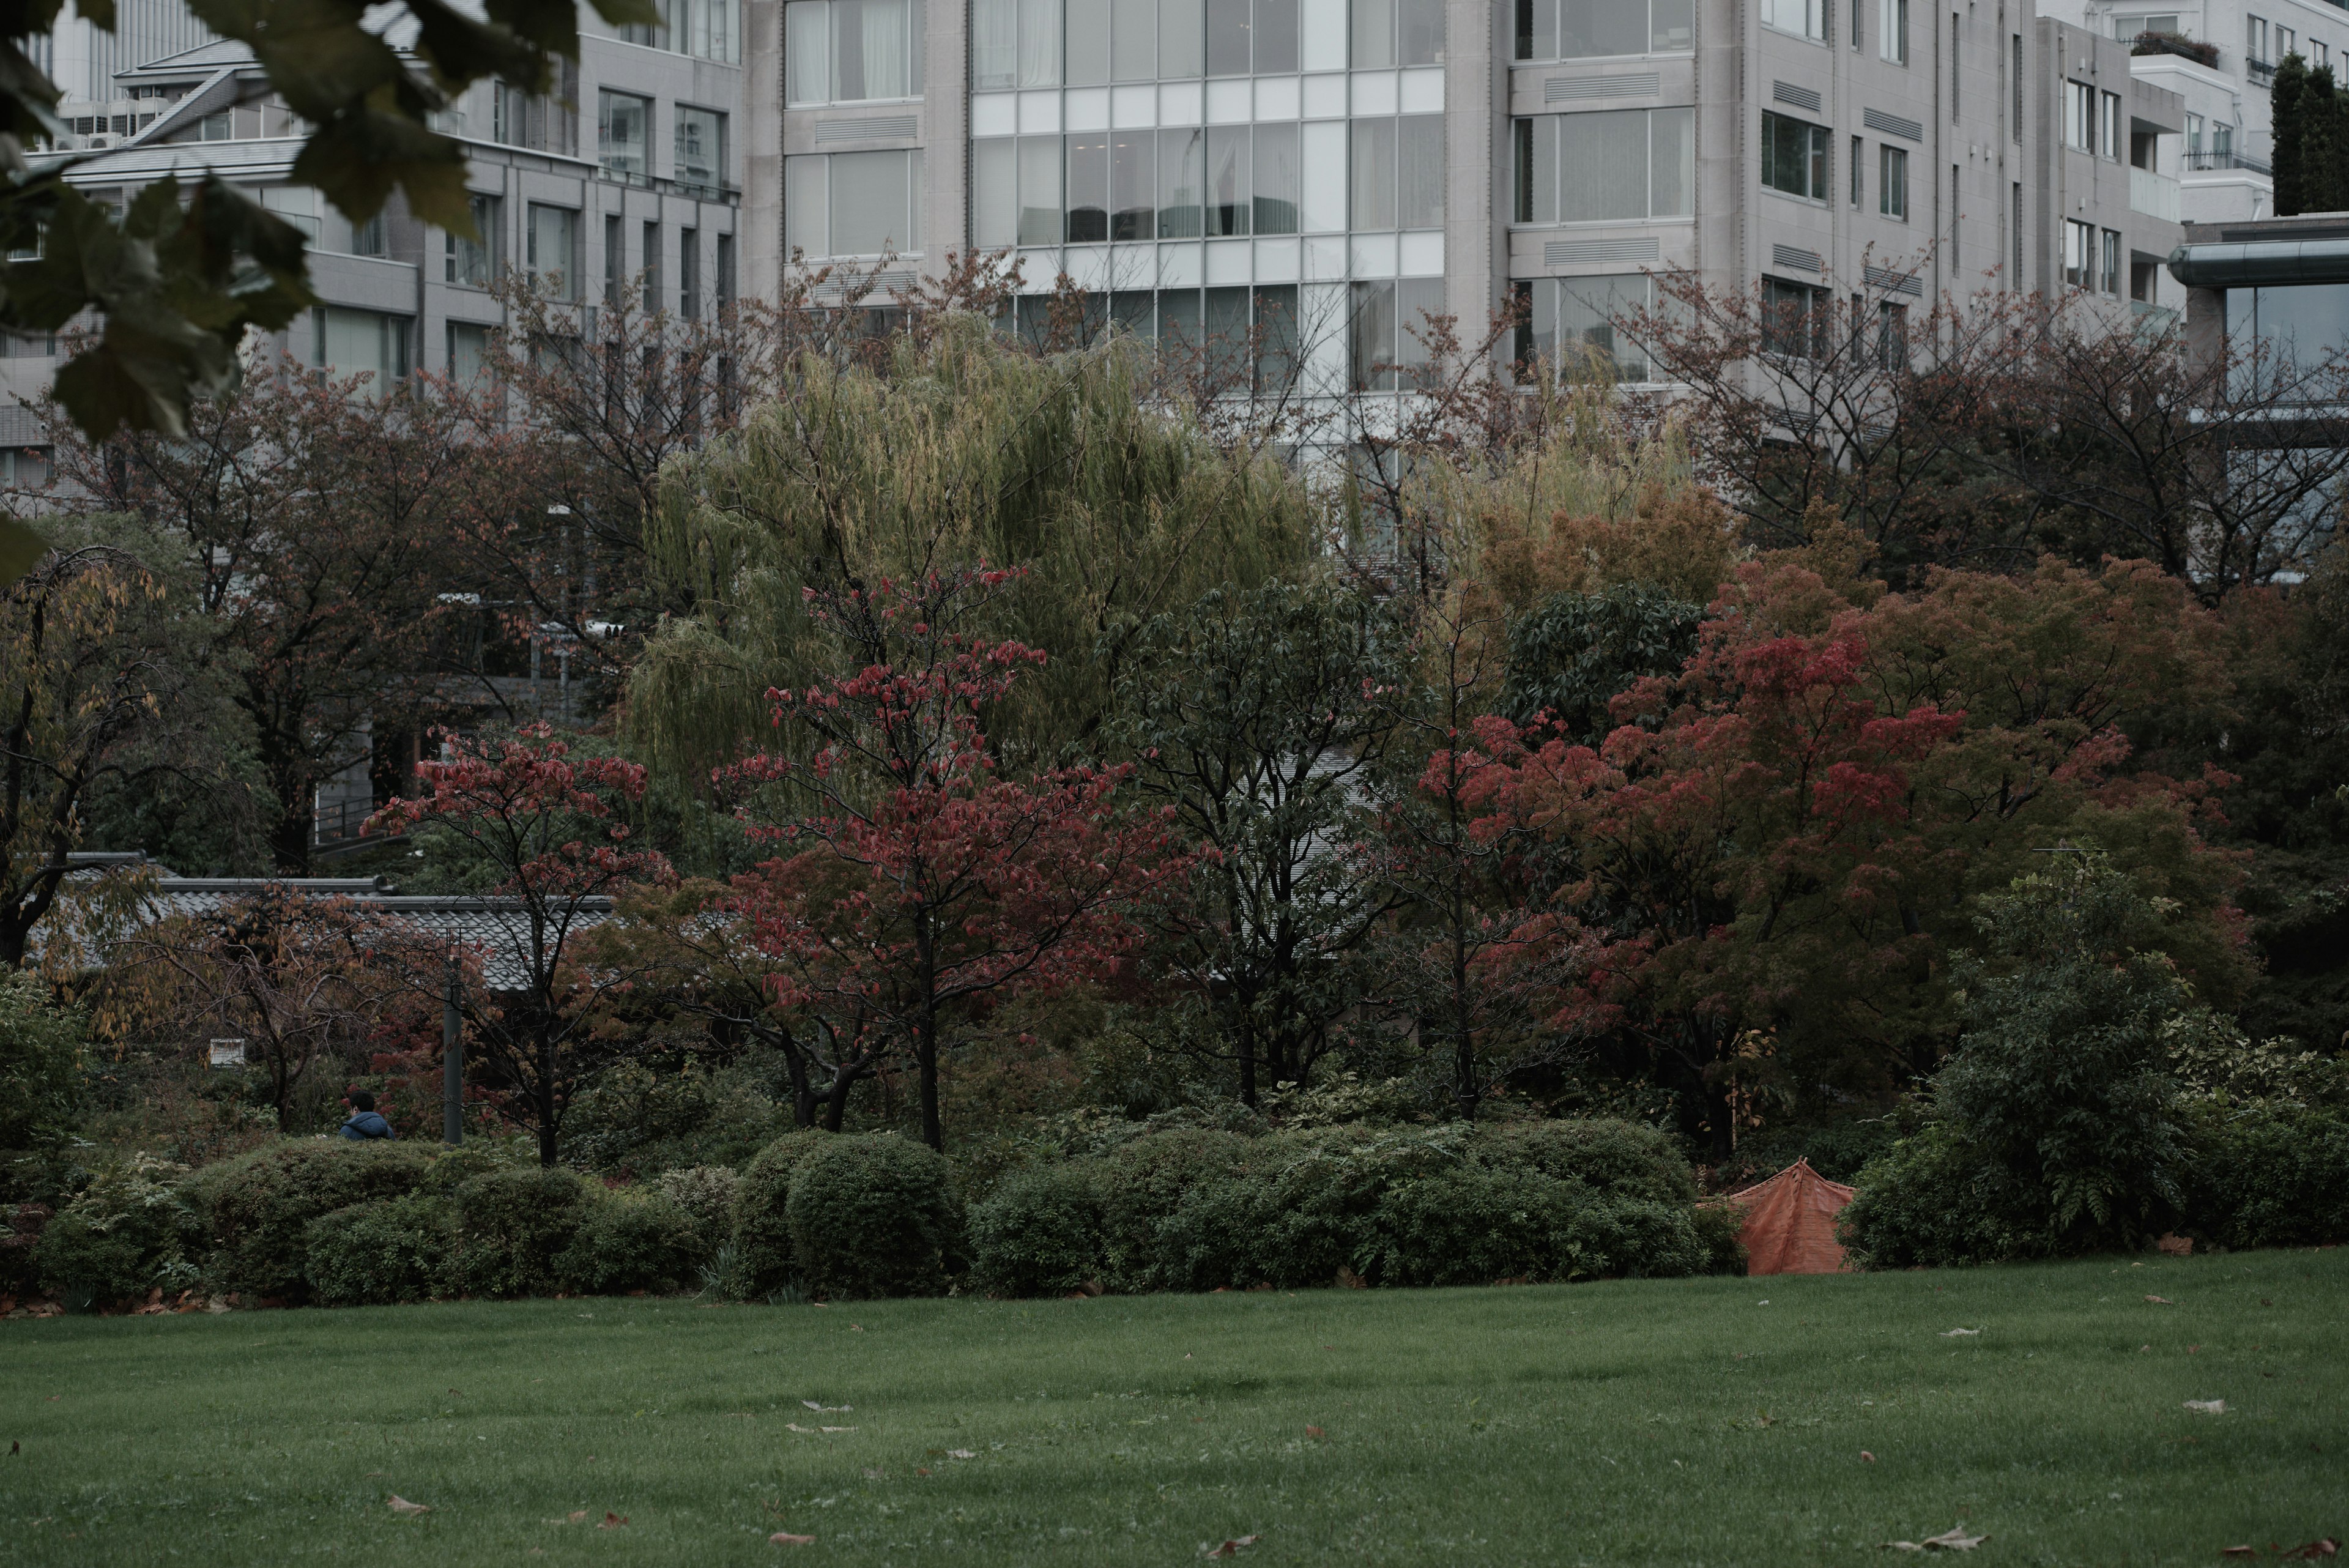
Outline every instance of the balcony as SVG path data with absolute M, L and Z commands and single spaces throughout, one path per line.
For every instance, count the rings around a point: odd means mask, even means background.
M 2272 85 L 2278 68 L 2275 62 L 2247 57 L 2245 62 L 2246 70 L 2250 81 L 2252 85 L 2265 88 Z
M 2179 188 L 2178 181 L 2147 169 L 2132 166 L 2129 170 L 2129 205 L 2133 212 L 2172 223 L 2179 221 Z
M 2183 155 L 2183 167 L 2188 171 L 2209 171 L 2239 169 L 2264 176 L 2272 174 L 2269 162 L 2230 150 L 2189 150 Z

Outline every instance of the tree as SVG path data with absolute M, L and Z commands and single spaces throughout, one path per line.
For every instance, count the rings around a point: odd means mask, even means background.
M 2305 61 L 2293 50 L 2277 65 L 2271 88 L 2271 161 L 2273 210 L 2278 217 L 2295 215 L 2308 208 L 2302 149 L 2303 105 L 2311 79 Z
M 58 372 L 56 395 L 78 426 L 98 441 L 122 428 L 180 433 L 191 400 L 233 386 L 249 329 L 281 330 L 308 304 L 302 234 L 229 181 L 213 175 L 185 192 L 170 175 L 145 188 L 120 212 L 67 183 L 74 158 L 29 166 L 25 151 L 60 132 L 57 89 L 32 62 L 62 9 L 56 0 L 40 0 L 12 14 L 0 36 L 11 66 L 0 91 L 0 170 L 9 176 L 0 200 L 0 234 L 11 254 L 34 255 L 0 277 L 0 327 L 54 333 L 86 310 L 103 316 L 103 329 Z M 433 123 L 454 92 L 491 75 L 529 95 L 553 88 L 552 57 L 578 55 L 575 0 L 492 0 L 480 14 L 437 0 L 406 0 L 398 12 L 357 8 L 332 0 L 191 0 L 191 9 L 215 34 L 250 47 L 275 92 L 308 130 L 291 175 L 323 192 L 354 223 L 374 217 L 396 189 L 420 220 L 470 234 L 463 144 Z M 607 24 L 658 26 L 662 18 L 647 0 L 594 0 Z M 113 7 L 98 4 L 82 14 L 111 31 Z
M 419 796 L 392 799 L 374 818 L 369 827 L 396 833 L 427 828 L 451 840 L 474 867 L 485 898 L 478 917 L 492 935 L 455 938 L 451 948 L 470 947 L 480 979 L 461 990 L 471 1057 L 511 1091 L 499 1102 L 502 1115 L 536 1136 L 543 1165 L 556 1163 L 564 1116 L 591 1062 L 599 1002 L 634 978 L 588 963 L 586 932 L 608 914 L 612 898 L 639 884 L 664 882 L 671 874 L 664 856 L 630 846 L 631 828 L 619 813 L 644 796 L 645 769 L 615 756 L 578 756 L 543 723 L 480 744 L 445 733 L 443 759 L 418 764 Z M 436 992 L 440 985 L 440 955 L 419 941 L 402 966 L 410 984 Z
M 1362 880 L 1346 849 L 1364 826 L 1361 806 L 1395 723 L 1388 703 L 1403 675 L 1401 632 L 1370 598 L 1330 586 L 1274 580 L 1251 589 L 1215 589 L 1181 613 L 1154 617 L 1131 638 L 1132 662 L 1119 680 L 1118 742 L 1137 758 L 1136 784 L 1172 808 L 1183 836 L 1202 850 L 1185 897 L 1162 911 L 1155 956 L 1211 1007 L 1237 1067 L 1241 1098 L 1252 1106 L 1264 1087 L 1305 1080 L 1333 1043 L 1331 1029 L 1361 995 L 1363 946 L 1394 900 L 1391 890 Z
M 857 672 L 796 691 L 771 691 L 774 725 L 813 742 L 807 761 L 771 751 L 727 770 L 735 788 L 783 784 L 812 798 L 818 815 L 761 824 L 760 836 L 784 846 L 809 841 L 818 851 L 776 859 L 739 881 L 740 904 L 761 948 L 780 961 L 773 982 L 778 1004 L 817 1019 L 841 1049 L 864 1054 L 877 1041 L 901 1041 L 917 1067 L 924 1141 L 942 1149 L 937 1069 L 963 1022 L 1009 997 L 1102 976 L 1137 949 L 1141 936 L 1128 911 L 1182 867 L 1163 819 L 1117 820 L 1112 801 L 1129 769 L 1049 769 L 1024 784 L 1001 778 L 979 715 L 1006 700 L 1019 674 L 1046 663 L 1042 653 L 1010 641 L 990 643 L 964 631 L 1014 579 L 1011 573 L 972 570 L 839 593 L 809 592 L 813 615 Z
M 210 694 L 171 610 L 175 587 L 166 571 L 147 564 L 158 552 L 131 529 L 121 545 L 90 543 L 77 524 L 55 525 L 56 546 L 36 567 L 0 593 L 0 966 L 21 967 L 35 949 L 35 931 L 69 893 L 70 855 L 82 842 L 85 809 L 103 784 L 202 763 Z
M 468 411 L 413 385 L 385 388 L 294 373 L 250 377 L 233 391 L 196 403 L 181 437 L 127 431 L 99 444 L 60 433 L 59 468 L 91 511 L 140 514 L 184 549 L 209 646 L 203 649 L 244 719 L 257 770 L 265 785 L 270 856 L 280 873 L 308 874 L 318 784 L 342 768 L 368 760 L 375 726 L 388 719 L 419 724 L 436 629 L 450 609 L 441 594 L 453 543 L 476 508 L 491 501 L 486 482 L 510 436 L 477 426 Z
M 70 1133 L 82 1094 L 81 1054 L 84 1044 L 84 1021 L 76 1012 L 57 1006 L 41 978 L 20 971 L 0 976 L 0 1150 L 27 1150 L 62 1139 Z

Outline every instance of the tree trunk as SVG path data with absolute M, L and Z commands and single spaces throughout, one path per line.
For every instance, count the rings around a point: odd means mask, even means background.
M 542 1168 L 550 1168 L 556 1167 L 558 1153 L 558 1115 L 556 1107 L 556 1086 L 554 1068 L 555 1051 L 551 1042 L 542 1038 L 539 1052 L 539 1083 L 536 1090 L 539 1151 Z

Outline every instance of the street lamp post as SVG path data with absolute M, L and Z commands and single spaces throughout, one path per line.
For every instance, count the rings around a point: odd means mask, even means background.
M 444 1144 L 454 1148 L 462 1143 L 462 1095 L 463 1067 L 459 1002 L 459 972 L 453 947 L 446 963 L 443 1027 L 444 1062 Z

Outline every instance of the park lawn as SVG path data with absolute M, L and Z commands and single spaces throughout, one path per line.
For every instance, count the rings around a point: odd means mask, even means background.
M 968 1299 L 781 1307 L 613 1299 L 0 1323 L 0 1564 L 231 1563 L 1176 1563 L 1226 1538 L 1257 1535 L 1249 1562 L 1752 1563 L 1836 1561 L 1966 1524 L 1989 1538 L 1971 1563 L 2217 1563 L 2221 1549 L 2349 1535 L 2349 1251 L 2318 1251 L 1865 1276 L 1628 1282 L 1564 1287 L 1226 1294 L 1008 1303 Z M 769 1544 L 778 1529 L 816 1537 L 812 1548 Z M 395 1492 L 432 1511 L 403 1518 L 386 1504 Z

